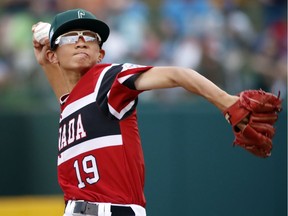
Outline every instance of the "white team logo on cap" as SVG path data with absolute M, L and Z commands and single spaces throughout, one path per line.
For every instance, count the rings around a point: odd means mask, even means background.
M 83 18 L 84 15 L 85 17 L 85 12 L 81 10 L 78 10 L 78 18 Z

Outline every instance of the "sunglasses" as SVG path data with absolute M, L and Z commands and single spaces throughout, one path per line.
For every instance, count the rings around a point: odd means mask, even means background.
M 61 35 L 55 40 L 55 44 L 59 46 L 61 46 L 67 44 L 74 44 L 78 42 L 80 35 L 84 40 L 86 42 L 98 42 L 100 45 L 101 41 L 101 37 L 96 33 L 91 31 L 71 31 L 66 33 L 62 35 Z

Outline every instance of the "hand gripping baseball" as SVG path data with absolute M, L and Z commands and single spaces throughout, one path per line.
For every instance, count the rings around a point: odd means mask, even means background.
M 51 26 L 49 23 L 41 22 L 36 23 L 38 24 L 33 25 L 32 29 L 33 35 L 33 39 L 34 39 L 39 43 L 42 45 L 44 45 L 48 39 L 49 35 L 49 31 Z
M 226 119 L 232 126 L 235 137 L 234 144 L 242 147 L 257 156 L 265 158 L 271 155 L 272 145 L 272 139 L 275 133 L 274 125 L 278 118 L 278 114 L 281 110 L 281 106 L 280 93 L 277 97 L 273 94 L 260 90 L 248 90 L 240 93 L 238 101 L 224 111 L 223 113 Z

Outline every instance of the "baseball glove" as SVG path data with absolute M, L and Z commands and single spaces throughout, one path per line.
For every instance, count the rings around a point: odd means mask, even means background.
M 262 90 L 248 90 L 240 93 L 238 101 L 224 111 L 223 113 L 227 121 L 232 125 L 234 134 L 235 136 L 234 145 L 238 145 L 255 155 L 264 158 L 271 156 L 272 144 L 272 139 L 275 133 L 274 125 L 278 118 L 278 114 L 281 110 L 281 106 L 280 93 L 276 97 L 273 93 L 268 93 Z

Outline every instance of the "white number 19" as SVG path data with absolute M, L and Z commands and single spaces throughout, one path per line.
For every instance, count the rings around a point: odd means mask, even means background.
M 88 177 L 85 179 L 88 184 L 92 184 L 97 182 L 99 179 L 99 175 L 95 157 L 91 155 L 87 156 L 82 160 L 82 165 L 83 171 L 87 174 L 93 174 L 92 177 Z M 74 163 L 74 166 L 76 173 L 78 181 L 78 187 L 80 188 L 84 188 L 85 186 L 85 182 L 82 180 L 79 165 L 78 161 L 77 159 Z

